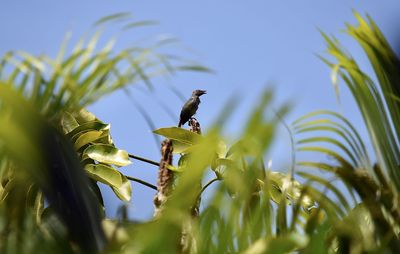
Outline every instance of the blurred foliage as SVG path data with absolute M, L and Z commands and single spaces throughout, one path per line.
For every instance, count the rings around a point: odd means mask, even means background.
M 302 175 L 307 179 L 322 186 L 327 192 L 331 191 L 340 202 L 336 202 L 341 220 L 332 227 L 334 232 L 338 251 L 342 253 L 360 253 L 371 252 L 400 253 L 399 235 L 400 231 L 399 183 L 399 143 L 400 139 L 399 102 L 400 61 L 374 22 L 369 17 L 365 20 L 359 14 L 354 13 L 359 23 L 358 26 L 347 25 L 346 32 L 356 40 L 364 50 L 375 72 L 375 77 L 369 77 L 358 65 L 354 58 L 342 48 L 338 40 L 323 34 L 328 47 L 328 53 L 333 57 L 333 61 L 322 58 L 332 69 L 334 85 L 338 87 L 337 77 L 341 78 L 352 93 L 366 125 L 374 153 L 375 164 L 369 156 L 363 140 L 352 125 L 349 120 L 337 113 L 326 111 L 314 112 L 294 122 L 293 126 L 297 134 L 302 136 L 298 142 L 298 151 L 311 151 L 325 154 L 332 158 L 334 162 L 326 163 L 311 161 L 299 162 L 300 165 L 321 169 L 327 172 L 323 178 L 328 178 L 327 174 L 339 178 L 347 188 L 347 193 L 314 174 L 308 173 Z
M 103 96 L 128 85 L 143 82 L 152 90 L 151 78 L 178 70 L 211 71 L 199 65 L 182 65 L 157 52 L 159 45 L 144 48 L 134 47 L 113 53 L 114 40 L 109 41 L 103 49 L 95 50 L 101 34 L 96 32 L 88 41 L 80 40 L 70 55 L 66 54 L 67 44 L 63 45 L 56 60 L 44 55 L 36 56 L 23 52 L 9 52 L 0 59 L 0 174 L 0 253 L 289 253 L 400 253 L 399 162 L 400 127 L 399 106 L 400 62 L 371 18 L 364 19 L 357 14 L 358 26 L 347 25 L 347 31 L 364 49 L 374 69 L 376 77 L 370 77 L 359 68 L 355 60 L 342 48 L 337 40 L 324 34 L 332 60 L 320 57 L 331 67 L 333 84 L 338 92 L 338 77 L 350 89 L 361 111 L 373 146 L 375 163 L 369 156 L 364 141 L 350 121 L 340 114 L 329 111 L 317 111 L 297 119 L 290 127 L 297 141 L 294 145 L 298 152 L 322 153 L 333 159 L 328 162 L 303 161 L 287 172 L 275 171 L 264 162 L 266 152 L 270 149 L 277 128 L 288 109 L 285 105 L 273 114 L 269 111 L 273 98 L 273 91 L 266 90 L 251 112 L 235 142 L 229 144 L 223 137 L 222 129 L 234 106 L 228 104 L 216 123 L 201 135 L 181 128 L 167 127 L 156 129 L 154 133 L 171 140 L 175 156 L 179 157 L 177 164 L 166 166 L 174 174 L 172 189 L 156 218 L 141 222 L 130 221 L 125 214 L 118 220 L 105 218 L 103 200 L 97 182 L 109 185 L 120 200 L 127 202 L 133 197 L 130 180 L 152 185 L 124 175 L 118 168 L 130 165 L 132 157 L 164 168 L 165 163 L 159 163 L 135 156 L 115 146 L 110 134 L 110 125 L 103 122 L 84 108 Z M 100 19 L 94 27 L 106 25 L 117 20 L 124 24 L 123 30 L 155 23 L 150 21 L 131 21 L 128 13 L 120 13 Z M 194 206 L 200 207 L 200 214 L 191 213 Z M 208 199 L 201 198 L 207 191 Z
M 109 131 L 109 125 L 103 123 L 84 108 L 103 96 L 128 85 L 142 82 L 152 89 L 150 78 L 170 73 L 185 65 L 185 60 L 158 52 L 168 42 L 158 42 L 154 45 L 143 47 L 133 47 L 114 52 L 115 38 L 106 42 L 104 47 L 98 49 L 98 43 L 102 38 L 102 31 L 109 22 L 128 18 L 123 14 L 118 14 L 101 20 L 96 25 L 96 30 L 93 35 L 78 41 L 69 54 L 68 35 L 55 59 L 45 55 L 35 56 L 26 52 L 12 51 L 5 54 L 0 60 L 0 145 L 0 162 L 1 196 L 0 253 L 39 253 L 46 248 L 52 252 L 70 252 L 89 253 L 96 252 L 105 248 L 107 241 L 101 222 L 104 217 L 102 197 L 96 181 L 109 185 L 120 199 L 128 202 L 131 197 L 131 185 L 127 178 L 114 168 L 130 164 L 127 152 L 116 148 L 113 143 Z M 24 239 L 24 235 L 37 235 L 37 237 Z M 133 24 L 127 19 L 128 24 L 131 29 Z

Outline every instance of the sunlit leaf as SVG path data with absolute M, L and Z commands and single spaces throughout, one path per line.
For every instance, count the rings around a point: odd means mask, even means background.
M 125 227 L 121 227 L 120 222 L 116 220 L 106 219 L 102 221 L 102 226 L 106 235 L 107 239 L 109 239 L 109 241 L 115 241 L 123 243 L 129 240 L 130 240 L 130 238 L 128 232 L 123 228 Z
M 128 153 L 126 151 L 115 148 L 114 146 L 101 144 L 94 144 L 86 148 L 83 152 L 84 155 L 87 156 L 92 159 L 102 163 L 110 164 L 118 166 L 126 166 L 132 163 L 129 159 Z
M 172 140 L 173 144 L 173 153 L 178 154 L 180 154 L 186 152 L 191 146 L 190 144 L 184 143 L 177 140 Z
M 121 187 L 123 183 L 121 173 L 119 172 L 115 169 L 109 166 L 101 164 L 87 164 L 89 165 L 85 165 L 85 170 L 86 172 L 92 179 L 117 188 Z
M 86 145 L 94 141 L 100 137 L 103 133 L 102 131 L 88 131 L 78 137 L 74 144 L 75 149 L 77 149 L 77 150 Z
M 178 172 L 182 172 L 182 169 L 181 168 L 170 165 L 167 165 L 167 169 L 172 171 L 180 173 Z
M 201 139 L 201 135 L 198 134 L 179 127 L 170 127 L 168 128 L 162 128 L 152 131 L 155 133 L 159 135 L 163 136 L 172 140 L 175 140 L 185 144 L 191 145 L 195 144 Z
M 123 175 L 121 175 L 122 177 L 122 184 L 119 188 L 113 187 L 112 188 L 112 189 L 117 196 L 122 200 L 128 202 L 129 202 L 132 196 L 132 189 L 130 181 Z
M 81 135 L 89 131 L 102 131 L 109 130 L 110 126 L 111 125 L 107 124 L 97 121 L 89 121 L 91 122 L 87 122 L 80 125 L 74 129 L 69 133 L 68 132 L 68 136 L 75 140 Z
M 100 164 L 89 164 L 84 167 L 86 172 L 92 179 L 101 182 L 110 186 L 118 197 L 119 198 L 124 201 L 130 201 L 132 193 L 131 184 L 127 178 L 122 174 L 112 167 Z
M 271 197 L 273 201 L 279 204 L 281 201 L 282 193 L 285 191 L 288 203 L 290 203 L 294 201 L 297 202 L 301 196 L 302 186 L 299 182 L 293 179 L 290 179 L 290 176 L 282 173 L 278 172 L 269 171 L 267 175 L 268 183 L 272 186 L 270 187 L 271 193 Z M 302 205 L 305 209 L 308 209 L 314 205 L 314 201 L 308 196 L 304 196 L 301 201 Z
M 95 121 L 96 119 L 95 115 L 84 108 L 82 108 L 79 112 L 74 115 L 74 116 L 79 123 L 81 124 L 92 121 Z
M 214 166 L 213 170 L 214 169 L 220 166 L 224 166 L 228 168 L 238 168 L 237 162 L 233 160 L 229 159 L 221 158 L 216 158 L 214 162 Z
M 309 240 L 307 236 L 296 233 L 291 233 L 282 237 L 272 238 L 272 237 L 260 239 L 248 248 L 243 254 L 258 254 L 269 253 L 273 254 L 288 253 L 298 249 L 304 248 L 307 244 Z

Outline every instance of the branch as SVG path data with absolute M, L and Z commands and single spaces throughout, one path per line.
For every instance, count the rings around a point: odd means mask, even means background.
M 199 194 L 198 193 L 198 198 L 201 197 L 202 194 L 206 189 L 207 188 L 213 183 L 222 179 L 218 178 L 215 178 L 211 180 L 207 183 L 207 184 L 203 186 Z
M 128 154 L 129 157 L 134 159 L 148 163 L 156 166 L 160 166 L 161 165 L 157 162 L 144 158 L 131 154 Z
M 157 186 L 151 184 L 147 182 L 140 179 L 128 176 L 125 177 L 129 180 L 134 181 L 146 186 L 155 190 L 157 190 Z
M 289 134 L 290 139 L 291 151 L 291 161 L 290 178 L 292 182 L 294 179 L 295 168 L 296 160 L 296 153 L 294 140 L 292 131 L 288 124 L 287 124 L 279 113 L 274 110 L 273 109 L 274 114 L 283 125 Z

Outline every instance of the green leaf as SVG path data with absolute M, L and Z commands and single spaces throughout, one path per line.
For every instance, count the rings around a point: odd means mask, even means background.
M 100 144 L 95 144 L 88 147 L 84 150 L 83 154 L 88 157 L 99 162 L 107 164 L 112 164 L 118 166 L 125 166 L 131 164 L 128 153 L 124 150 L 121 150 L 114 147 L 115 146 Z
M 128 202 L 130 201 L 132 194 L 132 190 L 130 181 L 123 175 L 121 173 L 122 181 L 122 185 L 118 188 L 112 187 L 112 189 L 117 196 L 122 200 Z
M 215 72 L 211 69 L 204 66 L 198 65 L 184 65 L 182 66 L 178 66 L 177 68 L 178 70 L 187 71 L 206 72 L 207 73 L 213 73 Z
M 61 124 L 63 128 L 64 133 L 66 133 L 66 134 L 70 132 L 79 126 L 79 124 L 76 120 L 70 113 L 66 112 L 62 115 Z
M 89 164 L 85 166 L 86 172 L 91 178 L 95 180 L 103 183 L 110 186 L 114 192 L 121 200 L 126 202 L 130 201 L 132 193 L 131 184 L 129 180 L 125 176 L 115 169 L 109 166 L 100 164 Z
M 287 219 L 288 221 L 287 215 L 286 202 L 287 192 L 287 188 L 282 188 L 282 194 L 278 203 L 278 206 L 276 220 L 276 229 L 277 235 L 282 235 L 288 232 L 288 224 Z
M 342 194 L 341 190 L 329 181 L 321 177 L 315 176 L 314 174 L 310 174 L 305 172 L 298 172 L 297 174 L 305 178 L 309 181 L 312 181 L 321 184 L 325 190 L 326 189 L 332 191 L 336 196 L 342 205 L 348 210 L 350 209 L 350 206 L 347 201 L 346 197 Z
M 238 168 L 237 162 L 233 160 L 225 158 L 219 158 L 217 157 L 214 161 L 213 159 L 212 168 L 213 170 L 217 169 L 220 166 L 224 166 L 228 168 Z
M 182 168 L 180 167 L 176 167 L 172 165 L 167 165 L 167 169 L 171 171 L 178 172 L 178 173 L 183 172 Z
M 102 135 L 97 139 L 93 141 L 93 143 L 100 144 L 105 144 L 114 146 L 113 141 L 109 132 L 109 130 L 104 130 Z
M 186 154 L 190 153 L 195 150 L 198 145 L 197 143 L 192 145 L 180 141 L 174 140 L 173 141 L 173 153 L 180 154 Z M 224 158 L 226 154 L 226 149 L 227 151 L 226 145 L 221 139 L 218 143 L 216 154 L 218 158 Z M 194 133 L 197 135 L 199 134 Z M 189 132 L 192 133 L 194 132 Z
M 309 241 L 309 239 L 307 235 L 296 233 L 290 233 L 280 237 L 274 237 L 262 238 L 258 240 L 249 247 L 243 254 L 263 254 L 268 253 L 279 254 L 288 253 L 298 249 L 306 247 Z
M 122 186 L 123 182 L 122 180 L 121 173 L 115 169 L 109 166 L 101 164 L 89 164 L 85 166 L 86 173 L 93 179 L 97 181 L 101 182 L 107 185 L 118 188 Z
M 287 202 L 290 204 L 293 201 L 300 201 L 298 200 L 301 196 L 302 186 L 298 181 L 290 179 L 289 176 L 279 172 L 274 172 L 270 171 L 267 176 L 268 178 L 268 184 L 270 185 L 270 189 L 271 199 L 278 204 L 280 204 L 282 195 L 285 192 Z M 303 207 L 307 210 L 314 205 L 314 201 L 307 195 L 303 195 L 301 202 Z
M 161 128 L 153 131 L 153 133 L 163 136 L 172 140 L 178 141 L 184 144 L 191 145 L 195 144 L 202 138 L 201 135 L 197 134 L 198 133 L 191 132 L 185 129 L 177 127 L 170 127 L 168 128 Z
M 185 153 L 191 146 L 191 145 L 177 141 L 178 140 L 172 140 L 173 146 L 173 153 L 178 154 Z
M 82 108 L 78 113 L 74 115 L 77 121 L 81 124 L 92 121 L 96 120 L 96 119 L 95 115 L 84 108 Z
M 223 158 L 226 156 L 227 152 L 227 147 L 226 143 L 222 140 L 219 140 L 217 150 L 218 157 Z
M 85 145 L 90 143 L 94 141 L 100 137 L 104 133 L 101 131 L 90 131 L 83 134 L 78 137 L 74 144 L 74 148 L 77 150 L 84 146 Z
M 105 23 L 112 21 L 124 20 L 131 17 L 131 13 L 129 12 L 119 12 L 121 13 L 117 13 L 103 17 L 97 21 L 96 22 L 94 25 L 94 26 L 98 26 Z
M 157 25 L 158 23 L 157 21 L 151 20 L 145 20 L 143 21 L 138 21 L 130 23 L 124 26 L 123 30 L 124 30 L 140 27 L 144 26 L 148 26 Z
M 74 140 L 76 140 L 79 136 L 88 131 L 100 131 L 109 130 L 111 125 L 103 123 L 99 121 L 89 121 L 91 122 L 87 122 L 80 125 L 68 134 L 68 136 Z
M 113 243 L 124 243 L 130 240 L 130 237 L 128 233 L 124 227 L 121 227 L 121 222 L 120 220 L 104 219 L 102 222 L 102 226 L 108 240 L 113 241 Z

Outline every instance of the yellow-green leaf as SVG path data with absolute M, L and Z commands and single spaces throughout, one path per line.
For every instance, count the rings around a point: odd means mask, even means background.
M 126 202 L 130 201 L 132 193 L 131 183 L 125 176 L 115 169 L 109 166 L 100 164 L 89 164 L 84 167 L 86 171 L 90 178 L 103 183 L 110 186 L 114 192 L 121 200 Z
M 124 150 L 121 150 L 114 147 L 114 146 L 102 144 L 95 144 L 88 147 L 84 150 L 83 154 L 88 157 L 99 162 L 107 164 L 112 164 L 118 166 L 125 166 L 131 164 L 128 153 Z
M 89 164 L 85 166 L 85 170 L 86 172 L 92 179 L 117 188 L 121 187 L 123 183 L 121 173 L 112 167 L 100 164 Z
M 198 142 L 202 137 L 202 136 L 196 133 L 188 131 L 188 130 L 182 128 L 176 127 L 170 127 L 166 128 L 162 128 L 152 131 L 155 133 L 159 135 L 163 136 L 172 140 L 175 140 L 185 144 L 192 145 Z
M 130 201 L 132 194 L 132 190 L 130 181 L 123 175 L 121 173 L 122 179 L 122 184 L 119 188 L 113 187 L 112 188 L 112 189 L 117 196 L 122 200 L 128 202 Z
M 217 168 L 219 166 L 225 166 L 229 168 L 238 168 L 237 162 L 233 160 L 224 158 L 216 158 L 214 164 L 215 162 L 215 168 Z
M 66 112 L 65 111 L 62 117 L 61 122 L 61 123 L 64 133 L 66 134 L 70 132 L 79 126 L 79 124 L 76 120 L 70 113 Z
M 273 253 L 275 254 L 292 253 L 294 250 L 306 247 L 309 241 L 309 237 L 307 235 L 303 235 L 298 233 L 293 233 L 293 232 L 282 236 L 274 237 L 261 238 L 250 245 L 248 249 L 243 252 L 243 254 L 250 254 Z
M 189 147 L 191 147 L 191 145 L 186 143 L 182 143 L 182 142 L 176 140 L 172 140 L 173 144 L 173 153 L 179 154 L 184 153 L 188 150 Z
M 75 135 L 84 133 L 85 132 L 94 130 L 97 131 L 109 130 L 111 125 L 103 123 L 99 121 L 90 121 L 92 122 L 87 122 L 80 125 L 74 129 L 70 132 L 68 134 L 69 137 L 75 139 Z
M 171 165 L 167 165 L 167 169 L 171 171 L 177 172 L 181 173 L 179 172 L 183 172 L 182 168 L 180 167 L 176 167 Z
M 85 133 L 80 136 L 79 137 L 74 144 L 75 149 L 79 149 L 83 146 L 91 142 L 92 142 L 100 137 L 103 133 L 102 131 L 90 131 Z
M 298 181 L 290 179 L 288 175 L 278 172 L 268 172 L 268 182 L 270 186 L 270 191 L 271 197 L 273 201 L 279 204 L 282 199 L 282 195 L 285 191 L 286 198 L 285 200 L 290 204 L 293 200 L 297 201 L 301 196 L 301 192 L 303 187 L 301 185 Z M 313 201 L 308 195 L 303 195 L 301 202 L 303 207 L 307 209 L 314 205 Z
M 82 108 L 75 116 L 76 120 L 81 124 L 92 121 L 96 120 L 96 119 L 95 115 L 84 108 Z

